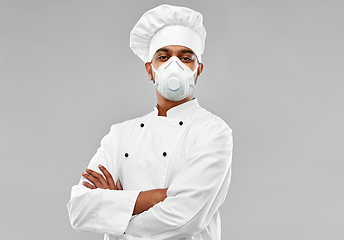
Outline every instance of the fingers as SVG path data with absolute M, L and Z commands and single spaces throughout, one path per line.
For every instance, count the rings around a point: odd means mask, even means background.
M 123 190 L 123 188 L 119 180 L 118 180 L 116 184 L 115 183 L 112 176 L 108 170 L 103 166 L 99 164 L 99 166 L 98 166 L 100 170 L 104 175 L 104 176 L 101 174 L 97 172 L 90 169 L 86 169 L 86 173 L 81 174 L 88 180 L 93 184 L 91 184 L 87 182 L 83 182 L 83 185 L 91 189 L 102 188 L 102 189 L 119 190 Z
M 92 189 L 96 189 L 96 187 L 89 183 L 85 181 L 84 180 L 83 185 L 86 187 Z
M 109 189 L 108 183 L 106 181 L 102 175 L 103 174 L 97 173 L 97 172 L 90 169 L 86 169 L 86 173 L 83 174 L 83 176 L 93 183 L 97 188 Z
M 116 184 L 117 190 L 123 190 L 123 188 L 119 180 L 118 180 Z
M 117 188 L 116 187 L 113 179 L 112 176 L 105 167 L 99 164 L 99 166 L 98 166 L 101 171 L 104 175 L 106 179 L 108 186 L 109 184 L 109 189 L 113 190 L 117 190 Z
M 103 188 L 102 184 L 101 183 L 98 179 L 87 173 L 83 173 L 82 172 L 82 176 L 88 180 L 97 188 Z M 85 171 L 87 172 L 87 170 Z

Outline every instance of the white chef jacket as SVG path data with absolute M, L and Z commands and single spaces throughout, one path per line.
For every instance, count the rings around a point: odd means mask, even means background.
M 92 190 L 81 185 L 85 179 L 81 178 L 79 184 L 72 187 L 71 198 L 68 204 L 69 217 L 72 225 L 76 230 L 103 233 L 105 240 L 131 240 L 135 239 L 164 240 L 170 239 L 201 240 L 221 240 L 221 228 L 220 217 L 218 209 L 225 199 L 230 182 L 232 151 L 233 143 L 231 130 L 224 121 L 199 106 L 197 99 L 185 103 L 172 108 L 167 113 L 167 117 L 158 116 L 158 110 L 155 106 L 154 111 L 142 117 L 113 125 L 110 131 L 101 141 L 101 145 L 87 167 L 100 173 L 97 165 L 101 164 L 107 168 L 115 180 L 120 179 L 124 191 L 97 189 Z M 132 214 L 139 191 L 168 187 L 167 198 L 146 211 L 134 216 Z

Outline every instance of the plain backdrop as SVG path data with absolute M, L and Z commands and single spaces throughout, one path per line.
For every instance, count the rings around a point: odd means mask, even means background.
M 203 107 L 224 119 L 234 132 L 233 175 L 227 198 L 221 209 L 223 240 L 303 240 L 344 239 L 344 93 L 344 2 L 340 0 L 261 0 L 163 1 L 149 0 L 142 1 L 90 0 L 0 0 L 0 136 L 1 188 L 0 239 L 99 240 L 104 237 L 93 233 L 79 233 L 70 226 L 66 205 L 69 199 L 71 187 L 76 184 L 99 145 L 101 139 L 109 130 L 112 124 L 143 115 L 151 111 L 156 103 L 155 91 L 146 74 L 143 62 L 129 49 L 129 32 L 144 12 L 162 3 L 191 7 L 203 14 L 207 35 L 205 51 L 203 57 L 204 71 L 198 82 L 195 95 Z

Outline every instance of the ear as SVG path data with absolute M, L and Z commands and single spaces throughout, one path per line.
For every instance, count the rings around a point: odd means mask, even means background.
M 198 70 L 198 74 L 197 72 L 198 76 L 203 72 L 203 67 L 204 67 L 202 63 L 199 63 Z
M 201 63 L 200 62 L 197 71 L 198 69 L 197 74 L 197 75 L 195 79 L 195 85 L 197 83 L 198 79 L 198 78 L 203 71 L 203 64 Z
M 152 81 L 153 80 L 152 76 L 151 72 L 152 74 L 152 67 L 150 62 L 146 62 L 145 64 L 145 68 L 150 80 Z

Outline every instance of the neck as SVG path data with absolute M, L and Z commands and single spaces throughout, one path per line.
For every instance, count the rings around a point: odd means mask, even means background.
M 167 111 L 172 108 L 179 105 L 194 99 L 194 94 L 193 92 L 189 94 L 189 96 L 179 101 L 172 101 L 167 99 L 163 97 L 157 92 L 158 110 L 158 116 L 167 116 Z

